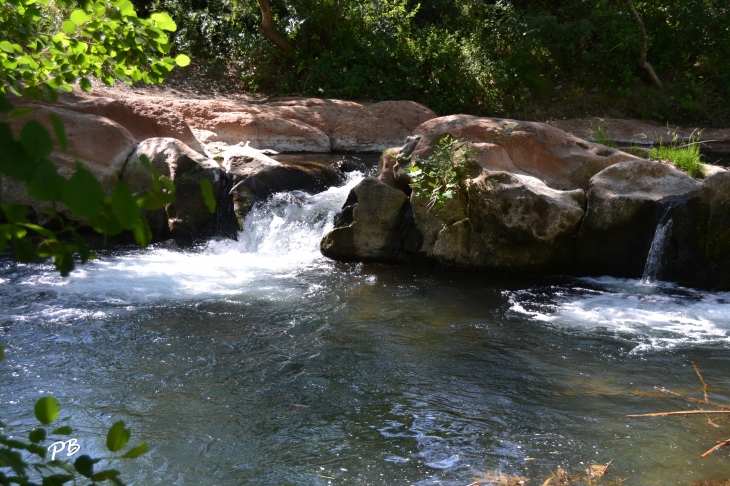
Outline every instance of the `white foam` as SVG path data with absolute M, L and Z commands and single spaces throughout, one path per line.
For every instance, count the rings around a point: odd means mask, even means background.
M 238 241 L 227 240 L 211 241 L 197 250 L 176 251 L 159 247 L 129 252 L 120 255 L 92 261 L 80 266 L 64 279 L 47 266 L 40 273 L 37 266 L 23 278 L 14 279 L 13 284 L 32 292 L 49 291 L 58 296 L 120 304 L 169 300 L 180 300 L 253 293 L 270 295 L 280 281 L 308 266 L 329 263 L 319 252 L 319 243 L 324 233 L 331 228 L 333 219 L 349 192 L 362 178 L 361 173 L 351 173 L 345 186 L 333 188 L 316 195 L 308 195 L 300 192 L 275 194 L 266 203 L 254 208 L 246 219 Z
M 506 292 L 511 306 L 511 311 L 560 328 L 573 329 L 605 330 L 633 335 L 637 342 L 637 351 L 655 348 L 669 348 L 685 344 L 730 343 L 730 293 L 701 292 L 669 285 L 648 285 L 637 280 L 616 279 L 604 277 L 599 279 L 580 279 L 577 285 L 541 290 Z

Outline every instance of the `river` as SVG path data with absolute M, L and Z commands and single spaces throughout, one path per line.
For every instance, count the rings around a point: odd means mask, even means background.
M 57 396 L 84 454 L 103 454 L 105 429 L 118 419 L 132 427 L 131 445 L 146 440 L 152 451 L 139 459 L 114 462 L 128 484 L 201 485 L 285 485 L 374 484 L 467 485 L 496 472 L 526 476 L 539 485 L 558 467 L 581 473 L 591 464 L 612 462 L 612 477 L 637 485 L 688 485 L 700 478 L 730 476 L 730 458 L 726 449 L 703 459 L 699 455 L 730 434 L 727 420 L 710 426 L 705 416 L 632 419 L 625 415 L 696 408 L 655 391 L 655 385 L 700 398 L 703 390 L 691 364 L 695 360 L 709 384 L 711 400 L 730 402 L 730 294 L 698 291 L 666 284 L 607 278 L 506 279 L 417 268 L 335 263 L 320 256 L 318 241 L 359 176 L 356 172 L 345 186 L 316 195 L 280 194 L 250 213 L 239 241 L 212 240 L 192 249 L 161 244 L 150 249 L 108 252 L 62 279 L 50 266 L 0 260 L 0 322 L 7 355 L 0 378 L 2 415 L 18 431 L 32 428 L 32 404 L 45 393 Z

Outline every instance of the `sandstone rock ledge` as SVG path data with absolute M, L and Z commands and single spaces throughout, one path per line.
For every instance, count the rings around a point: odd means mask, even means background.
M 471 143 L 477 153 L 479 167 L 465 180 L 463 191 L 446 205 L 444 216 L 436 216 L 422 199 L 410 192 L 396 158 L 399 148 L 383 152 L 376 177 L 363 180 L 347 200 L 333 230 L 321 240 L 322 254 L 338 260 L 433 264 L 449 268 L 473 269 L 498 274 L 545 274 L 610 275 L 640 279 L 658 223 L 672 217 L 674 229 L 667 238 L 662 277 L 698 287 L 730 288 L 730 195 L 730 172 L 721 171 L 702 182 L 664 164 L 645 160 L 615 149 L 584 141 L 547 124 L 459 115 L 428 120 L 412 132 L 423 135 L 412 154 L 427 157 L 444 134 Z
M 57 146 L 51 158 L 63 176 L 70 177 L 77 161 L 85 165 L 100 181 L 108 195 L 118 179 L 128 182 L 137 194 L 149 188 L 149 175 L 138 162 L 141 155 L 147 156 L 159 172 L 172 178 L 177 192 L 176 203 L 147 216 L 154 234 L 158 239 L 170 237 L 207 237 L 220 230 L 220 226 L 241 226 L 242 221 L 254 203 L 264 199 L 274 192 L 298 190 L 318 192 L 340 182 L 343 174 L 340 167 L 314 162 L 280 163 L 268 156 L 279 151 L 329 152 L 334 151 L 375 151 L 399 144 L 416 126 L 436 116 L 429 108 L 410 101 L 389 101 L 378 103 L 361 103 L 324 99 L 296 98 L 266 102 L 174 99 L 169 97 L 137 96 L 110 99 L 101 92 L 84 93 L 76 91 L 60 97 L 57 103 L 36 102 L 15 97 L 11 102 L 34 109 L 30 116 L 45 125 L 51 132 L 50 113 L 59 116 L 65 126 L 69 142 L 69 149 L 63 152 Z M 6 178 L 0 178 L 3 202 L 31 205 L 37 222 L 44 223 L 46 218 L 40 204 L 28 196 L 22 185 Z M 200 178 L 209 179 L 220 204 L 233 204 L 233 210 L 222 216 L 232 221 L 218 221 L 209 213 L 199 190 Z M 29 117 L 15 119 L 11 124 L 16 134 Z M 74 216 L 60 208 L 69 219 Z

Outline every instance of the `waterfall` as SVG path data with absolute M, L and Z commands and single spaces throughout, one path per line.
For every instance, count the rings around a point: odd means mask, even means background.
M 662 259 L 666 245 L 667 237 L 671 232 L 673 221 L 670 216 L 675 204 L 670 204 L 666 209 L 664 213 L 660 219 L 655 232 L 647 258 L 644 271 L 642 278 L 642 283 L 648 284 L 656 282 L 662 269 Z
M 232 197 L 230 193 L 233 186 L 233 182 L 229 174 L 221 169 L 221 191 L 218 200 L 216 212 L 216 223 L 215 236 L 221 238 L 236 239 L 238 226 L 236 219 Z

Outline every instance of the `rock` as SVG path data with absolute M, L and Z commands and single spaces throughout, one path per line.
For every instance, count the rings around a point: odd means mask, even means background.
M 49 133 L 54 134 L 49 116 L 56 114 L 64 125 L 68 142 L 67 151 L 61 151 L 57 144 L 49 160 L 59 167 L 59 175 L 69 178 L 76 169 L 76 162 L 81 162 L 100 182 L 105 192 L 110 194 L 129 156 L 135 150 L 136 142 L 130 133 L 123 127 L 111 120 L 98 116 L 83 114 L 63 109 L 33 104 L 26 104 L 35 111 L 30 115 L 10 121 L 11 127 L 17 136 L 25 123 L 32 119 L 41 123 Z M 50 219 L 41 209 L 48 203 L 41 203 L 29 197 L 23 185 L 13 180 L 3 178 L 2 185 L 3 202 L 29 205 L 35 214 L 35 219 L 40 225 L 45 223 Z M 75 221 L 74 216 L 59 205 L 60 212 Z
M 320 246 L 323 255 L 341 261 L 371 261 L 395 263 L 403 261 L 400 227 L 404 216 L 408 199 L 403 192 L 393 188 L 374 178 L 365 178 L 354 189 L 357 199 L 352 215 L 353 222 L 347 226 L 336 228 L 325 235 Z
M 223 155 L 223 167 L 227 170 L 235 184 L 231 191 L 235 211 L 240 225 L 255 203 L 265 199 L 274 193 L 279 192 L 300 190 L 310 193 L 316 193 L 338 184 L 342 181 L 342 173 L 336 166 L 315 161 L 279 162 L 266 155 L 262 151 L 255 149 L 247 144 L 230 147 Z
M 124 99 L 117 99 L 85 96 L 77 94 L 76 96 L 64 96 L 59 99 L 59 105 L 66 109 L 83 113 L 106 117 L 127 128 L 134 138 L 139 142 L 152 138 L 176 138 L 197 152 L 204 153 L 204 149 L 193 133 L 190 127 L 177 112 L 151 100 L 136 97 Z
M 139 160 L 142 155 L 147 156 L 155 169 L 173 181 L 176 193 L 175 203 L 169 205 L 163 210 L 152 212 L 147 216 L 154 235 L 190 238 L 213 236 L 216 226 L 215 215 L 210 213 L 201 192 L 200 181 L 205 178 L 212 183 L 214 196 L 218 199 L 221 189 L 221 170 L 217 163 L 196 152 L 180 141 L 172 138 L 153 138 L 140 143 L 122 173 L 121 180 L 127 183 L 135 193 L 142 194 L 153 187 L 150 172 L 146 170 Z
M 660 278 L 695 287 L 710 287 L 722 290 L 730 290 L 730 205 L 730 172 L 721 172 L 705 180 L 697 194 L 675 206 L 669 215 L 672 225 L 668 243 L 662 260 L 663 268 Z
M 467 208 L 469 203 L 466 192 L 460 191 L 457 196 L 447 201 L 445 205 L 440 211 L 444 216 L 438 216 L 434 210 L 429 210 L 429 201 L 424 198 L 418 198 L 414 192 L 409 196 L 413 215 L 413 226 L 419 236 L 418 240 L 420 244 L 414 251 L 419 258 L 428 261 L 441 262 L 441 258 L 434 254 L 435 245 L 442 231 L 447 227 L 467 218 Z
M 425 134 L 413 153 L 414 157 L 425 158 L 431 154 L 439 140 L 448 133 L 456 139 L 474 144 L 482 168 L 489 170 L 504 170 L 519 174 L 531 175 L 543 181 L 550 187 L 561 190 L 586 189 L 591 177 L 607 167 L 620 162 L 642 159 L 620 151 L 579 139 L 547 124 L 542 123 L 490 118 L 482 118 L 465 115 L 454 115 L 430 120 L 417 127 L 413 132 Z
M 214 132 L 215 136 L 206 138 L 210 142 L 222 142 L 233 145 L 242 141 L 250 142 L 254 147 L 275 149 L 281 151 L 331 152 L 330 138 L 319 129 L 297 120 L 289 120 L 269 115 L 261 115 L 245 113 L 222 113 L 205 123 L 206 131 Z
M 583 119 L 559 120 L 548 121 L 549 124 L 585 140 L 594 140 L 594 130 L 597 125 L 602 125 L 605 134 L 610 141 L 620 145 L 627 146 L 633 145 L 642 146 L 658 145 L 661 141 L 666 142 L 672 141 L 675 136 L 680 143 L 689 142 L 692 137 L 707 141 L 703 145 L 703 149 L 715 152 L 724 153 L 730 152 L 730 129 L 704 129 L 700 127 L 669 127 L 655 122 L 627 119 L 606 119 L 587 118 Z
M 373 104 L 337 100 L 310 98 L 292 98 L 266 102 L 202 100 L 175 100 L 147 97 L 148 102 L 157 104 L 181 114 L 184 120 L 205 139 L 206 145 L 220 143 L 233 144 L 249 141 L 254 148 L 263 149 L 267 148 L 282 151 L 302 150 L 318 152 L 339 151 L 380 151 L 399 144 L 420 124 L 436 116 L 431 110 L 414 102 L 406 101 L 387 101 Z
M 591 179 L 587 199 L 587 211 L 579 232 L 577 257 L 579 270 L 583 273 L 593 275 L 608 275 L 633 278 L 641 277 L 654 234 L 661 216 L 670 202 L 689 198 L 699 191 L 700 184 L 684 173 L 662 163 L 643 160 L 636 162 L 627 162 L 614 165 L 599 173 Z
M 574 264 L 575 239 L 583 216 L 584 194 L 582 190 L 564 191 L 555 190 L 533 177 L 503 172 L 496 172 L 483 175 L 468 183 L 468 219 L 471 230 L 469 249 L 469 262 L 473 268 L 504 273 L 570 273 Z

